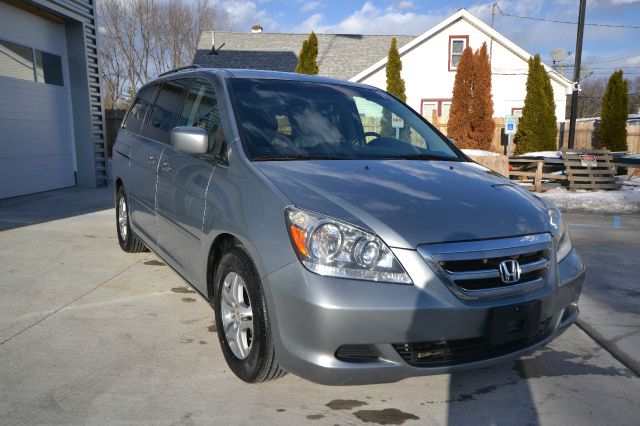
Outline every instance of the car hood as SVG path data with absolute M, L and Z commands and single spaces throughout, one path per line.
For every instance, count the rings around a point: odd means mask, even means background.
M 326 215 L 373 231 L 391 247 L 414 248 L 421 244 L 519 236 L 549 231 L 548 213 L 542 201 L 523 189 L 478 164 L 466 162 L 398 160 L 313 160 L 309 161 L 270 161 L 253 163 L 298 207 Z

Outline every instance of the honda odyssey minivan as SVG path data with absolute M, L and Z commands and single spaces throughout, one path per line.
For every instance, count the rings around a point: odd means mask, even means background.
M 282 377 L 287 371 L 322 384 L 357 384 L 390 382 L 413 376 L 443 373 L 513 360 L 550 342 L 576 320 L 585 267 L 572 245 L 562 213 L 514 183 L 470 160 L 446 137 L 405 104 L 378 88 L 320 77 L 275 72 L 188 67 L 169 72 L 141 88 L 126 115 L 115 144 L 113 162 L 117 234 L 121 248 L 127 252 L 154 251 L 212 305 L 221 348 L 230 369 L 243 381 L 259 382 Z

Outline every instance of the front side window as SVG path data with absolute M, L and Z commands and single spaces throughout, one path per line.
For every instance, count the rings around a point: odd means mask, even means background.
M 468 36 L 450 36 L 449 43 L 449 70 L 452 71 L 456 70 L 462 56 L 462 54 L 468 43 Z
M 201 80 L 197 80 L 191 87 L 187 95 L 183 109 L 177 124 L 178 126 L 201 127 L 207 131 L 209 140 L 209 152 L 213 152 L 215 146 L 217 147 L 216 141 L 220 142 L 223 137 L 220 122 L 220 112 L 218 106 L 217 98 L 213 87 L 207 82 Z
M 18 44 L 6 41 L 0 40 L 0 76 L 8 77 L 54 85 L 64 86 L 61 56 L 42 51 Z
M 458 156 L 446 140 L 405 105 L 384 92 L 373 89 L 339 85 L 268 79 L 231 79 L 242 140 L 247 154 L 252 160 L 329 159 L 431 159 L 459 160 Z
M 169 134 L 173 126 L 173 123 L 183 98 L 187 80 L 180 79 L 163 82 L 148 120 L 146 136 L 160 142 L 165 143 L 169 143 Z
M 128 113 L 124 121 L 123 128 L 125 128 L 129 131 L 136 134 L 140 134 L 143 122 L 155 91 L 155 86 L 147 86 L 139 91 L 137 96 Z

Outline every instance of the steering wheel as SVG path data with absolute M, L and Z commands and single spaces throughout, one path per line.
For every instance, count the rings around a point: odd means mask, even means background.
M 359 144 L 360 141 L 365 142 L 366 142 L 366 137 L 371 136 L 375 137 L 376 139 L 382 137 L 379 133 L 371 131 L 367 132 L 363 132 L 365 133 L 361 136 L 357 136 L 353 138 L 350 142 L 350 144 L 354 145 Z

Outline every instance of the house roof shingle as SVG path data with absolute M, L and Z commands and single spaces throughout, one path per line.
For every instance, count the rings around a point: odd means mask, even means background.
M 308 34 L 266 33 L 215 32 L 215 45 L 217 54 L 211 54 L 212 31 L 204 31 L 201 35 L 193 63 L 205 67 L 220 68 L 253 69 L 294 72 L 297 64 L 297 58 L 304 40 L 308 38 Z M 412 40 L 414 36 L 328 34 L 318 34 L 318 63 L 320 75 L 347 80 L 361 72 L 387 55 L 392 36 L 397 38 L 399 48 Z

